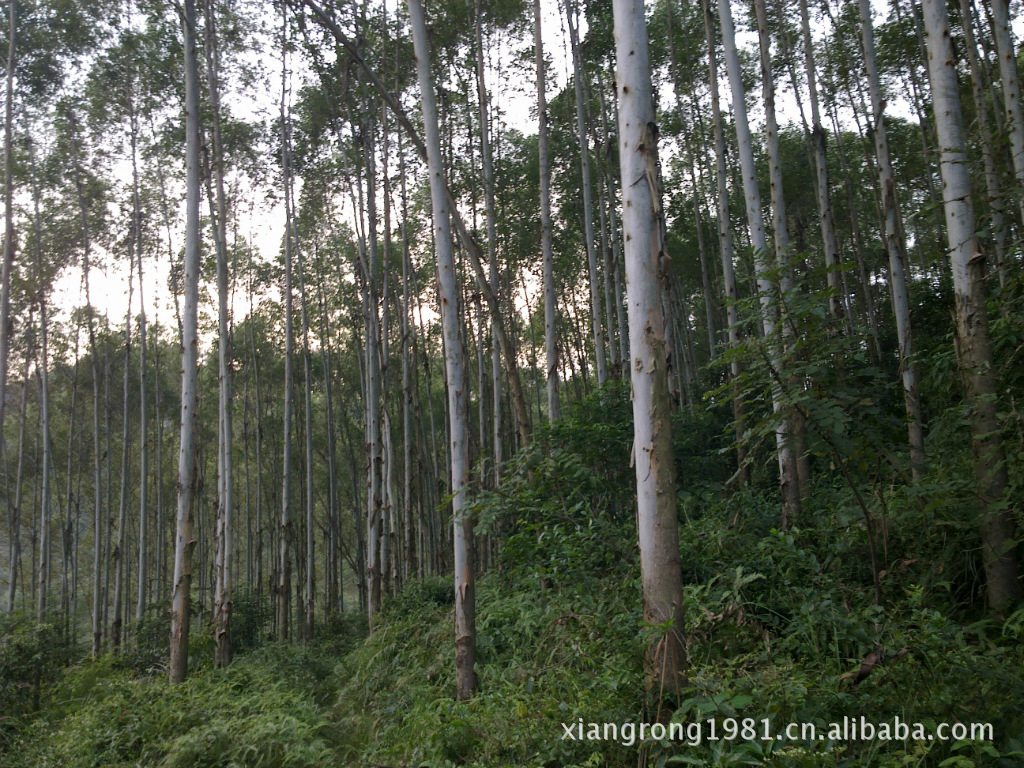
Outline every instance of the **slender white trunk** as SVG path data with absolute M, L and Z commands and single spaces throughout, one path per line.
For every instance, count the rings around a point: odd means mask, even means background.
M 590 310 L 595 347 L 596 370 L 599 387 L 608 380 L 605 345 L 605 333 L 603 323 L 597 260 L 594 242 L 594 235 L 590 161 L 586 123 L 583 76 L 584 72 L 575 9 L 569 0 L 563 0 L 569 31 L 573 61 L 577 122 L 577 136 L 580 150 L 584 223 L 584 236 L 587 253 L 591 305 Z
M 776 372 L 780 372 L 778 345 L 776 341 L 771 341 L 776 329 L 776 309 L 771 295 L 773 289 L 769 274 L 771 267 L 769 260 L 750 130 L 747 118 L 744 89 L 729 0 L 718 0 L 723 46 L 732 94 L 733 109 L 751 245 L 754 251 L 755 267 L 761 307 L 762 327 L 770 346 L 770 359 Z M 780 474 L 780 486 L 784 503 L 782 524 L 784 528 L 799 508 L 798 482 L 789 438 L 791 430 L 788 417 L 781 414 L 784 407 L 779 385 L 775 383 L 772 387 L 773 410 L 778 421 L 776 441 Z
M 885 245 L 889 262 L 889 283 L 896 326 L 908 427 L 912 471 L 915 482 L 919 481 L 924 460 L 923 432 L 916 366 L 912 359 L 913 352 L 908 291 L 907 287 L 905 245 L 901 234 L 900 215 L 884 118 L 885 103 L 883 97 L 875 52 L 870 0 L 859 0 L 865 63 L 872 106 L 874 129 L 873 133 L 882 199 Z
M 6 387 L 10 342 L 9 333 L 10 293 L 11 273 L 16 249 L 14 223 L 14 207 L 13 202 L 14 186 L 13 128 L 14 78 L 17 61 L 16 43 L 17 33 L 17 0 L 10 0 L 8 9 L 9 35 L 6 68 L 4 161 L 5 173 L 4 195 L 5 207 L 5 225 L 2 262 L 0 266 L 0 458 L 6 463 L 6 453 L 4 429 L 6 410 Z
M 667 276 L 668 259 L 663 238 L 657 155 L 657 141 L 643 0 L 614 0 L 613 9 L 617 67 L 616 84 L 618 95 L 618 136 L 623 202 L 623 224 L 631 359 L 628 365 L 631 377 L 634 425 L 634 456 L 637 484 L 637 514 L 645 623 L 665 628 L 663 636 L 651 638 L 645 660 L 648 686 L 654 690 L 679 692 L 686 663 L 674 469 L 671 436 L 671 407 L 666 366 L 666 319 L 662 307 L 662 289 Z
M 200 257 L 200 164 L 199 91 L 196 43 L 196 17 L 194 0 L 183 0 L 186 143 L 186 219 L 183 279 L 184 303 L 182 318 L 182 367 L 181 410 L 174 570 L 172 579 L 170 680 L 173 684 L 183 682 L 188 674 L 189 604 L 192 572 L 191 558 L 194 547 L 192 514 L 196 460 L 196 437 L 198 394 L 198 317 Z
M 456 688 L 458 699 L 468 699 L 476 692 L 477 682 L 474 668 L 476 648 L 474 571 L 472 554 L 473 520 L 464 510 L 466 486 L 469 480 L 469 436 L 468 393 L 466 389 L 464 353 L 457 310 L 459 295 L 452 248 L 448 206 L 435 101 L 430 70 L 430 60 L 425 21 L 420 0 L 408 0 L 408 4 L 421 96 L 430 182 L 433 226 L 438 268 L 442 324 L 445 346 L 450 430 L 455 600 Z
M 287 640 L 289 631 L 291 578 L 291 548 L 294 528 L 292 520 L 290 503 L 291 489 L 292 451 L 291 437 L 294 395 L 294 351 L 292 267 L 293 229 L 290 188 L 291 181 L 289 119 L 287 107 L 287 6 L 283 6 L 282 33 L 282 85 L 280 110 L 282 139 L 282 160 L 285 209 L 284 259 L 285 263 L 284 309 L 285 313 L 285 354 L 284 367 L 285 383 L 282 438 L 283 442 L 282 460 L 281 507 L 277 585 L 277 640 Z
M 1012 510 L 1003 506 L 1009 482 L 997 408 L 998 384 L 994 369 L 986 306 L 985 259 L 977 241 L 968 162 L 953 48 L 944 0 L 923 0 L 928 59 L 939 148 L 946 224 L 954 284 L 959 361 L 970 409 L 970 420 L 977 487 L 982 509 L 982 557 L 986 577 L 988 602 L 997 613 L 1009 607 L 1023 594 L 1015 550 L 1016 528 Z
M 303 259 L 301 246 L 297 241 L 296 250 L 299 284 L 301 320 L 303 342 L 305 458 L 306 472 L 306 570 L 303 638 L 308 641 L 313 639 L 314 628 L 315 580 L 315 528 L 314 505 L 314 464 L 312 432 L 313 428 L 312 405 L 312 366 L 309 336 L 309 321 Z
M 540 0 L 534 0 L 534 33 L 538 114 L 538 143 L 541 237 L 544 307 L 545 349 L 548 413 L 549 422 L 553 423 L 560 418 L 558 355 L 556 340 L 556 300 L 551 232 L 550 173 L 549 165 L 545 67 L 543 48 Z
M 475 43 L 477 86 L 480 127 L 483 183 L 484 189 L 487 232 L 487 250 L 490 282 L 492 290 L 499 291 L 500 278 L 497 257 L 496 210 L 489 122 L 488 94 L 486 85 L 482 28 L 482 0 L 475 0 Z M 503 459 L 503 443 L 501 367 L 501 354 L 497 338 L 500 331 L 492 318 L 491 327 L 491 378 L 492 398 L 494 481 L 496 485 L 500 480 L 500 469 Z
M 717 223 L 728 329 L 729 347 L 734 348 L 740 343 L 740 330 L 737 305 L 738 293 L 733 260 L 734 254 L 730 220 L 725 135 L 720 101 L 715 26 L 709 0 L 702 0 L 705 33 L 709 54 L 709 75 L 713 128 L 715 142 Z M 742 398 L 737 395 L 733 399 L 737 457 L 738 477 L 743 485 L 749 484 L 749 469 L 746 463 L 746 452 L 743 444 L 744 424 L 744 412 Z M 735 381 L 743 371 L 739 360 L 733 359 L 730 365 L 731 376 Z
M 215 539 L 215 561 L 213 615 L 216 667 L 227 667 L 231 662 L 230 626 L 232 595 L 232 547 L 233 477 L 232 461 L 233 427 L 230 320 L 229 275 L 227 248 L 227 204 L 224 186 L 224 158 L 221 135 L 220 84 L 220 66 L 215 7 L 211 0 L 205 0 L 207 82 L 212 112 L 211 138 L 212 142 L 211 162 L 215 196 L 210 202 L 217 259 L 218 319 L 218 440 L 217 463 L 217 517 Z

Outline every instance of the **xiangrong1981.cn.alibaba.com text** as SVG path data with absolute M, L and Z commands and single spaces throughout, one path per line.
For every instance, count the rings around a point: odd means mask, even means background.
M 889 721 L 873 722 L 863 717 L 844 717 L 842 721 L 820 725 L 812 722 L 795 722 L 774 726 L 769 718 L 715 718 L 687 723 L 673 722 L 667 724 L 640 722 L 607 723 L 585 722 L 582 718 L 570 723 L 562 723 L 562 740 L 615 742 L 627 747 L 649 739 L 657 741 L 667 740 L 690 746 L 716 741 L 784 741 L 805 743 L 809 741 L 959 741 L 992 742 L 994 729 L 990 723 L 945 723 L 931 724 L 903 722 L 898 716 Z

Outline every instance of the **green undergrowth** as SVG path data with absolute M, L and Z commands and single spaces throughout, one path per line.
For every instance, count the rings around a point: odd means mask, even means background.
M 952 454 L 913 489 L 879 482 L 874 466 L 853 465 L 847 482 L 817 482 L 790 530 L 778 531 L 780 509 L 765 458 L 754 456 L 751 489 L 726 494 L 720 467 L 726 420 L 713 409 L 676 417 L 680 539 L 689 663 L 687 688 L 661 698 L 662 716 L 686 726 L 684 741 L 628 738 L 589 740 L 589 723 L 637 724 L 656 720 L 641 671 L 644 648 L 660 628 L 643 626 L 633 504 L 628 397 L 624 390 L 608 389 L 574 410 L 505 467 L 500 488 L 474 491 L 471 504 L 481 529 L 502 542 L 497 562 L 477 583 L 478 695 L 466 703 L 454 701 L 453 589 L 449 579 L 417 580 L 386 602 L 374 633 L 363 641 L 353 616 L 324 627 L 310 646 L 267 644 L 266 612 L 250 595 L 238 623 L 248 637 L 230 670 L 209 668 L 209 648 L 197 641 L 197 663 L 185 685 L 168 687 L 162 665 L 163 626 L 138 631 L 139 648 L 129 655 L 40 672 L 39 701 L 19 683 L 39 660 L 24 626 L 0 644 L 0 691 L 19 707 L 17 716 L 0 722 L 0 766 L 385 766 L 389 768 L 637 766 L 640 751 L 647 766 L 704 766 L 1002 768 L 1024 765 L 1024 609 L 997 619 L 985 613 L 970 485 L 963 480 L 963 456 Z M 895 739 L 773 738 L 790 723 L 808 723 L 827 736 L 831 722 L 893 723 L 921 723 L 926 738 Z M 929 740 L 941 723 L 991 723 L 992 740 Z M 876 517 L 879 574 L 877 593 L 860 494 Z M 583 721 L 583 739 L 565 739 L 565 726 Z M 708 718 L 716 718 L 718 741 L 710 740 Z M 1011 476 L 1019 477 L 1019 458 L 1012 458 Z

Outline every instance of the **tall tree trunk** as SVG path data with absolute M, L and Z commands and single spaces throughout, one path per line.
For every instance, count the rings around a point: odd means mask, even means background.
M 643 0 L 615 0 L 613 7 L 617 70 L 619 152 L 623 200 L 623 222 L 631 359 L 628 366 L 631 374 L 634 426 L 634 456 L 637 484 L 637 514 L 645 624 L 663 628 L 663 633 L 649 642 L 645 657 L 648 689 L 676 693 L 682 686 L 686 660 L 683 607 L 671 433 L 671 414 L 666 365 L 666 318 L 662 309 L 662 290 L 667 277 L 668 256 L 665 250 L 657 159 L 657 137 Z
M 499 292 L 500 278 L 497 259 L 496 212 L 489 118 L 488 93 L 485 78 L 482 12 L 482 0 L 474 0 L 474 23 L 477 90 L 479 110 L 483 182 L 487 231 L 487 250 L 490 286 L 495 292 Z M 499 331 L 497 322 L 491 321 L 491 377 L 492 399 L 494 482 L 498 485 L 503 459 L 503 443 L 501 365 L 501 353 L 497 339 Z M 403 217 L 405 188 L 403 175 Z M 403 237 L 405 237 L 405 224 L 403 219 Z
M 549 422 L 553 423 L 560 418 L 558 357 L 556 341 L 556 299 L 554 275 L 554 265 L 551 236 L 550 174 L 549 166 L 546 92 L 546 69 L 544 59 L 540 0 L 534 0 L 534 31 L 538 116 L 538 138 L 541 236 L 544 310 L 546 376 L 548 415 Z
M 195 541 L 193 537 L 193 506 L 195 487 L 198 390 L 198 316 L 200 257 L 200 161 L 199 90 L 196 42 L 196 17 L 194 0 L 183 0 L 186 143 L 186 220 L 183 274 L 184 305 L 182 316 L 182 370 L 181 407 L 174 570 L 172 579 L 170 679 L 172 683 L 184 682 L 188 669 L 189 609 L 192 573 L 191 562 Z
M 807 0 L 799 0 L 804 48 L 804 59 L 811 111 L 811 137 L 816 175 L 816 192 L 819 221 L 822 237 L 828 285 L 830 289 L 829 311 L 837 321 L 841 320 L 844 307 L 841 300 L 843 292 L 838 240 L 836 235 L 827 166 L 827 136 L 821 122 L 816 71 Z
M 131 131 L 133 194 L 133 214 L 132 235 L 137 258 L 140 312 L 139 319 L 139 410 L 140 414 L 139 437 L 140 441 L 139 480 L 138 574 L 135 613 L 135 621 L 142 621 L 145 612 L 147 576 L 148 471 L 148 432 L 146 379 L 147 329 L 144 289 L 142 222 L 142 216 L 137 163 L 137 148 L 138 126 L 133 102 L 131 114 Z
M 924 0 L 923 9 L 940 157 L 945 214 L 955 291 L 958 357 L 970 410 L 970 420 L 976 479 L 982 510 L 982 557 L 986 577 L 988 602 L 994 611 L 1001 613 L 1022 596 L 1022 590 L 1015 548 L 1016 533 L 1012 510 L 1003 506 L 1009 482 L 997 408 L 998 385 L 994 371 L 986 304 L 984 255 L 977 242 L 964 131 L 962 121 L 954 53 L 944 0 Z
M 450 212 L 460 240 L 470 258 L 470 264 L 488 305 L 505 362 L 511 400 L 516 418 L 518 435 L 523 446 L 528 445 L 530 440 L 531 426 L 513 345 L 505 328 L 496 286 L 492 287 L 485 274 L 482 265 L 483 257 L 481 249 L 466 227 L 450 192 L 446 187 L 445 191 Z M 380 95 L 406 132 L 421 157 L 426 159 L 426 146 L 401 106 L 362 57 L 359 49 L 324 10 L 312 0 L 304 0 L 306 6 L 310 8 L 358 66 L 362 68 L 367 78 Z
M 117 530 L 118 539 L 114 554 L 116 559 L 113 607 L 114 611 L 111 630 L 112 645 L 116 653 L 120 650 L 126 599 L 127 559 L 127 526 L 128 476 L 130 453 L 130 414 L 129 405 L 130 389 L 131 333 L 132 275 L 134 270 L 130 268 L 129 285 L 128 309 L 125 321 L 125 347 L 122 396 L 122 457 L 120 475 L 120 487 Z M 134 263 L 134 247 L 129 247 L 129 262 Z
M 315 592 L 314 588 L 315 562 L 314 471 L 313 441 L 312 436 L 313 425 L 312 408 L 312 367 L 309 337 L 309 320 L 303 259 L 301 246 L 297 241 L 296 252 L 299 282 L 301 321 L 303 338 L 304 388 L 304 413 L 306 484 L 306 570 L 303 638 L 307 641 L 313 640 Z
M 9 549 L 10 574 L 8 588 L 7 610 L 11 613 L 14 609 L 18 583 L 18 573 L 21 555 L 21 530 L 22 516 L 21 512 L 26 433 L 27 433 L 27 403 L 29 375 L 33 344 L 30 335 L 25 341 L 25 358 L 21 392 L 17 466 L 14 489 L 13 504 L 10 508 Z M 25 327 L 31 329 L 31 310 Z
M 733 98 L 733 109 L 750 237 L 754 254 L 764 336 L 769 346 L 769 356 L 775 371 L 780 372 L 778 342 L 774 339 L 776 322 L 771 280 L 768 275 L 770 267 L 750 131 L 746 113 L 745 96 L 729 0 L 718 0 L 724 52 Z M 780 487 L 784 503 L 782 524 L 785 528 L 791 517 L 799 511 L 798 479 L 790 440 L 791 430 L 788 416 L 783 413 L 784 409 L 780 388 L 777 383 L 772 386 L 773 410 L 777 417 L 776 440 L 780 473 Z
M 621 268 L 622 262 L 619 243 L 616 210 L 617 197 L 614 190 L 613 173 L 608 173 L 605 177 L 608 206 L 609 227 L 612 249 L 611 253 L 613 276 L 616 323 L 619 330 L 619 350 L 618 355 L 621 367 L 618 376 L 624 376 L 628 357 L 628 332 L 625 305 L 623 299 L 622 272 Z M 603 78 L 599 69 L 598 74 L 598 89 L 602 134 L 608 152 L 613 140 L 609 131 Z
M 889 261 L 889 282 L 896 325 L 905 402 L 913 478 L 916 483 L 920 480 L 924 459 L 923 429 L 917 379 L 916 365 L 913 360 L 913 349 L 906 272 L 905 244 L 901 235 L 900 216 L 884 119 L 885 104 L 882 93 L 875 52 L 870 0 L 859 0 L 863 40 L 863 49 L 873 113 L 875 155 L 877 160 L 884 218 L 884 239 Z
M 100 436 L 100 388 L 99 359 L 96 338 L 94 312 L 91 304 L 90 273 L 91 241 L 87 207 L 81 175 L 78 139 L 74 115 L 69 113 L 73 170 L 83 243 L 82 268 L 82 279 L 86 300 L 93 395 L 93 556 L 92 635 L 91 653 L 94 658 L 100 654 L 102 639 L 102 583 L 101 574 L 102 552 L 102 460 Z
M 232 654 L 230 629 L 232 598 L 232 564 L 233 460 L 232 347 L 230 331 L 229 274 L 227 247 L 227 203 L 224 185 L 224 155 L 221 134 L 219 45 L 215 3 L 211 0 L 205 0 L 206 43 L 205 47 L 207 83 L 211 105 L 212 174 L 215 185 L 215 200 L 210 200 L 213 215 L 213 228 L 217 261 L 218 314 L 218 440 L 217 463 L 217 514 L 215 530 L 215 561 L 213 615 L 215 646 L 215 667 L 226 667 L 231 664 Z
M 412 459 L 414 436 L 411 420 L 411 411 L 413 403 L 412 376 L 410 361 L 410 276 L 411 264 L 410 241 L 408 230 L 408 202 L 404 152 L 400 144 L 399 150 L 401 189 L 402 237 L 402 284 L 403 288 L 401 333 L 402 337 L 403 460 L 404 472 L 404 495 L 403 521 L 406 543 L 404 554 L 407 581 L 417 573 L 417 547 L 413 538 Z
M 284 364 L 285 386 L 283 416 L 283 432 L 280 533 L 276 599 L 277 607 L 277 637 L 280 642 L 288 639 L 291 581 L 291 547 L 294 527 L 291 517 L 290 501 L 291 493 L 292 449 L 291 441 L 294 389 L 293 359 L 294 353 L 292 269 L 293 231 L 293 221 L 291 205 L 290 184 L 289 116 L 287 109 L 287 5 L 282 5 L 282 85 L 280 110 L 282 138 L 282 162 L 284 182 L 285 218 L 286 228 L 284 240 L 285 282 L 285 359 Z
M 996 267 L 1001 291 L 1005 290 L 1007 278 L 1006 249 L 1006 228 L 1004 222 L 1004 207 L 1000 178 L 995 159 L 994 136 L 989 120 L 989 113 L 985 95 L 984 72 L 978 55 L 970 0 L 960 0 L 961 25 L 964 32 L 964 43 L 970 68 L 975 113 L 978 124 L 978 136 L 980 141 L 989 207 L 989 213 L 996 254 Z
M 40 193 L 32 142 L 29 141 L 29 150 L 32 181 L 33 215 L 36 255 L 36 279 L 39 292 L 40 346 L 40 359 L 36 361 L 40 379 L 40 417 L 42 437 L 42 468 L 40 514 L 39 557 L 37 603 L 37 621 L 43 622 L 46 616 L 50 569 L 51 489 L 52 480 L 51 469 L 50 400 L 49 380 L 47 287 L 43 284 L 44 272 L 40 210 Z M 6 365 L 3 372 L 6 375 Z
M 593 213 L 590 162 L 584 102 L 584 68 L 581 54 L 576 10 L 570 0 L 563 0 L 572 51 L 577 120 L 577 137 L 580 148 L 584 223 L 584 236 L 587 253 L 591 305 L 590 312 L 596 353 L 595 358 L 598 385 L 603 386 L 607 379 L 607 370 L 604 327 L 603 323 L 598 271 L 594 240 Z
M 14 191 L 13 125 L 14 115 L 14 79 L 17 61 L 17 0 L 10 0 L 8 7 L 9 34 L 6 68 L 4 162 L 5 174 L 4 191 L 5 213 L 5 229 L 3 243 L 3 259 L 0 265 L 0 459 L 3 463 L 3 470 L 6 475 L 6 441 L 4 429 L 6 410 L 6 389 L 11 328 L 10 319 L 10 302 L 11 274 L 16 250 L 13 201 Z
M 445 360 L 448 382 L 448 398 L 451 436 L 451 488 L 452 498 L 455 595 L 456 694 L 459 699 L 469 699 L 477 689 L 475 666 L 476 645 L 473 549 L 473 520 L 464 508 L 466 487 L 469 480 L 468 434 L 469 430 L 468 398 L 465 376 L 465 356 L 460 332 L 457 307 L 459 294 L 452 250 L 448 206 L 435 101 L 430 71 L 430 58 L 423 10 L 419 0 L 407 0 L 416 59 L 426 139 L 436 253 L 438 266 L 442 325 L 446 351 Z

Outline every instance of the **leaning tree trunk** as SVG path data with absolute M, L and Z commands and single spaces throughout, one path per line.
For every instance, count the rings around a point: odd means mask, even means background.
M 915 482 L 919 481 L 924 460 L 923 430 L 916 367 L 914 362 L 906 272 L 905 245 L 901 237 L 900 216 L 884 119 L 885 106 L 875 53 L 870 0 L 859 0 L 865 61 L 872 107 L 874 128 L 873 133 L 882 199 L 885 245 L 889 261 L 889 280 L 897 333 L 910 447 L 912 471 Z
M 684 620 L 678 537 L 674 467 L 671 437 L 671 407 L 666 366 L 666 318 L 662 309 L 662 289 L 667 277 L 668 257 L 663 239 L 662 211 L 657 168 L 657 141 L 643 0 L 615 0 L 613 6 L 617 67 L 619 150 L 623 200 L 623 224 L 631 359 L 628 366 L 631 375 L 634 424 L 634 456 L 637 484 L 637 510 L 645 624 L 662 628 L 663 635 L 652 638 L 645 655 L 648 688 L 676 692 L 681 688 L 685 663 Z
M 196 462 L 196 441 L 198 394 L 198 316 L 200 257 L 200 162 L 199 91 L 196 40 L 196 17 L 194 0 L 183 0 L 183 9 L 186 139 L 186 219 L 183 279 L 184 303 L 182 318 L 182 366 L 181 411 L 174 569 L 172 578 L 170 679 L 172 683 L 184 682 L 188 668 L 189 608 L 192 571 L 191 556 L 196 542 L 193 538 L 193 503 Z
M 982 557 L 986 577 L 988 602 L 994 611 L 1002 612 L 1022 596 L 1018 563 L 1015 554 L 1015 526 L 1012 510 L 1004 507 L 1009 481 L 997 407 L 998 386 L 994 371 L 986 304 L 985 259 L 977 241 L 970 185 L 969 169 L 959 96 L 954 54 L 944 0 L 924 0 L 923 8 L 927 37 L 927 50 L 938 139 L 948 242 L 951 256 L 956 308 L 956 327 L 960 367 L 970 408 L 969 416 L 977 486 L 982 509 Z
M 475 655 L 476 651 L 474 569 L 472 553 L 473 521 L 464 508 L 466 487 L 469 479 L 469 421 L 464 352 L 457 311 L 459 295 L 452 248 L 448 206 L 435 101 L 430 72 L 430 58 L 423 10 L 419 0 L 407 0 L 415 50 L 425 132 L 441 304 L 442 328 L 444 334 L 451 442 L 451 462 L 455 593 L 456 694 L 459 699 L 469 699 L 476 691 Z

